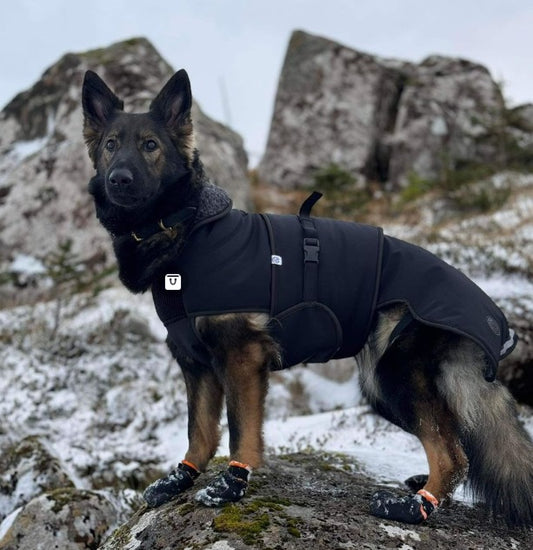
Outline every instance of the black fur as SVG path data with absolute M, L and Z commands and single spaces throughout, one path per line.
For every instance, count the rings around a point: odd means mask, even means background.
M 127 114 L 122 112 L 123 104 L 94 72 L 88 71 L 83 84 L 84 133 L 97 174 L 89 183 L 89 193 L 93 196 L 98 219 L 113 237 L 113 244 L 119 266 L 119 275 L 125 286 L 134 292 L 142 292 L 148 289 L 153 278 L 164 271 L 166 266 L 179 251 L 185 238 L 187 226 L 178 227 L 174 233 L 161 232 L 139 244 L 132 238 L 132 232 L 150 222 L 156 223 L 162 218 L 186 206 L 198 206 L 200 189 L 208 183 L 197 153 L 189 150 L 182 144 L 193 136 L 190 115 L 192 100 L 189 82 L 185 72 L 181 71 L 172 78 L 154 100 L 148 113 L 140 114 Z M 126 169 L 132 174 L 132 181 L 125 185 L 114 185 L 111 180 L 114 170 Z M 143 150 L 144 142 L 152 140 L 157 142 L 158 162 L 146 162 L 151 155 Z M 113 141 L 114 151 L 106 151 L 106 144 Z

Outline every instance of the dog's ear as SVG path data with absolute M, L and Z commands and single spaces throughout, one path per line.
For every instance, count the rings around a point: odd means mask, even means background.
M 192 103 L 192 96 L 190 82 L 186 71 L 182 69 L 172 76 L 152 102 L 150 106 L 150 111 L 157 117 L 164 122 L 169 129 L 176 129 L 177 126 L 190 123 L 190 119 Z
M 110 119 L 116 110 L 123 110 L 123 102 L 114 94 L 100 77 L 95 72 L 88 70 L 85 74 L 83 83 L 82 94 L 82 101 L 84 116 L 87 121 L 96 126 L 104 126 Z
M 83 134 L 89 150 L 90 157 L 94 160 L 100 137 L 105 126 L 113 116 L 117 110 L 123 110 L 123 102 L 113 93 L 99 76 L 94 71 L 87 71 L 84 78 L 82 90 L 82 102 L 84 118 L 84 123 Z

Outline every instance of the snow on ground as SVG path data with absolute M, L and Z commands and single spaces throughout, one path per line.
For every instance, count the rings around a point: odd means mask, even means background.
M 53 455 L 57 457 L 78 486 L 83 488 L 100 487 L 140 475 L 139 484 L 145 483 L 140 472 L 147 468 L 167 470 L 183 457 L 187 443 L 185 386 L 178 366 L 172 359 L 164 343 L 165 331 L 155 313 L 149 296 L 132 296 L 122 289 L 109 289 L 94 299 L 78 296 L 62 308 L 59 328 L 54 329 L 55 303 L 0 311 L 0 417 L 7 419 L 0 432 L 0 452 L 29 435 L 39 435 Z M 355 374 L 343 383 L 326 378 L 330 365 L 325 365 L 323 377 L 310 368 L 298 367 L 273 376 L 267 404 L 266 445 L 269 452 L 284 453 L 313 449 L 347 453 L 371 475 L 386 483 L 399 484 L 407 477 L 427 471 L 424 453 L 418 440 L 371 413 L 361 398 Z M 496 295 L 502 290 L 502 299 L 519 288 L 532 294 L 530 286 L 508 285 L 503 289 L 499 280 L 485 280 L 481 285 Z M 219 454 L 228 455 L 227 426 L 223 419 L 223 435 Z M 295 404 L 296 397 L 305 400 L 306 415 Z M 526 417 L 527 428 L 533 435 L 533 416 Z

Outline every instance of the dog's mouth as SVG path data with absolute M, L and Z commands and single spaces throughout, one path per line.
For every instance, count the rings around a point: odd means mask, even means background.
M 133 208 L 143 204 L 147 202 L 150 196 L 142 195 L 138 195 L 118 189 L 108 189 L 107 194 L 110 201 L 117 206 L 127 208 Z

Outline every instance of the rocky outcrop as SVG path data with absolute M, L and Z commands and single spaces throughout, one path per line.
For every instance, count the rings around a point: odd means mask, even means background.
M 430 249 L 475 279 L 501 279 L 496 300 L 501 304 L 521 339 L 515 352 L 501 367 L 500 375 L 520 401 L 531 403 L 533 324 L 529 283 L 533 265 L 531 176 L 503 170 L 506 166 L 529 172 L 533 171 L 533 105 L 506 109 L 500 90 L 485 67 L 463 59 L 432 56 L 418 64 L 381 58 L 353 50 L 330 40 L 297 31 L 291 37 L 279 82 L 267 148 L 258 170 L 265 207 L 284 214 L 280 196 L 297 204 L 304 197 L 302 188 L 316 187 L 326 195 L 316 208 L 316 214 L 355 219 L 383 226 L 389 233 Z M 278 186 L 278 199 L 271 187 Z M 383 207 L 386 200 L 393 208 Z
M 183 548 L 218 550 L 243 550 L 255 548 L 276 548 L 280 550 L 306 550 L 311 540 L 316 550 L 329 550 L 333 548 L 446 548 L 452 545 L 477 549 L 511 549 L 523 544 L 527 548 L 528 532 L 509 532 L 500 522 L 487 522 L 485 509 L 456 503 L 433 514 L 425 525 L 409 526 L 375 518 L 369 514 L 369 502 L 372 494 L 381 488 L 380 484 L 366 475 L 360 465 L 351 456 L 310 451 L 267 458 L 266 464 L 253 476 L 247 495 L 241 502 L 218 509 L 206 508 L 195 502 L 194 495 L 219 469 L 216 463 L 197 483 L 195 489 L 160 508 L 152 510 L 143 505 L 136 512 L 120 513 L 120 503 L 106 491 L 81 490 L 70 486 L 44 491 L 13 512 L 0 528 L 0 550 L 30 550 L 56 548 L 63 550 L 101 549 L 106 550 L 164 550 Z M 399 494 L 406 494 L 408 489 L 399 487 L 394 490 Z
M 81 84 L 84 73 L 88 68 L 97 71 L 125 101 L 126 110 L 146 110 L 149 102 L 159 90 L 173 70 L 146 39 L 140 38 L 118 43 L 103 49 L 67 54 L 47 70 L 32 88 L 17 95 L 0 113 L 0 271 L 4 271 L 16 254 L 25 254 L 41 259 L 57 250 L 61 243 L 72 241 L 72 252 L 93 263 L 111 261 L 109 238 L 97 222 L 92 201 L 86 190 L 87 183 L 93 172 L 82 137 Z M 247 175 L 247 159 L 241 138 L 228 128 L 211 120 L 195 105 L 192 113 L 197 129 L 197 139 L 204 164 L 211 178 L 229 191 L 238 207 L 249 207 L 249 187 Z
M 47 447 L 42 438 L 31 436 L 1 451 L 0 457 L 0 550 L 30 550 L 56 548 L 67 550 L 96 549 L 119 521 L 123 521 L 125 509 L 118 499 L 106 494 L 76 488 L 61 462 Z
M 499 88 L 484 66 L 461 59 L 431 56 L 419 64 L 381 58 L 354 50 L 327 39 L 296 31 L 291 37 L 280 78 L 266 152 L 259 166 L 259 176 L 262 181 L 288 189 L 310 186 L 317 170 L 333 163 L 356 176 L 362 182 L 369 180 L 392 186 L 405 185 L 411 176 L 430 180 L 447 177 L 450 172 L 486 162 L 505 164 L 507 152 L 504 147 L 505 107 Z
M 41 440 L 36 437 L 28 437 L 8 448 L 0 456 L 0 521 L 16 509 L 26 504 L 33 498 L 47 491 L 62 488 L 71 488 L 75 485 L 63 470 L 59 462 L 48 450 Z
M 373 56 L 344 47 L 333 41 L 296 31 L 291 37 L 280 77 L 270 132 L 265 153 L 259 167 L 260 180 L 286 188 L 310 186 L 314 172 L 333 162 L 350 172 L 362 173 L 375 153 L 378 135 L 394 126 L 394 117 L 405 77 L 402 63 L 396 67 L 386 65 Z
M 370 496 L 378 489 L 377 484 L 361 473 L 357 465 L 344 456 L 297 454 L 268 460 L 267 464 L 252 481 L 249 495 L 239 503 L 219 509 L 206 509 L 195 503 L 190 493 L 156 510 L 141 509 L 131 520 L 114 532 L 102 546 L 101 550 L 166 550 L 172 548 L 193 548 L 215 550 L 243 550 L 257 548 L 275 548 L 279 550 L 308 550 L 310 543 L 315 550 L 370 548 L 447 548 L 451 546 L 476 549 L 510 549 L 519 544 L 527 544 L 528 533 L 512 533 L 512 540 L 503 526 L 486 521 L 486 514 L 481 510 L 454 503 L 452 507 L 435 513 L 424 526 L 408 526 L 375 518 L 368 513 Z
M 0 550 L 30 550 L 59 548 L 65 550 L 98 549 L 108 531 L 116 520 L 117 514 L 112 504 L 103 496 L 94 492 L 71 489 L 59 489 L 43 494 L 31 501 L 17 514 L 7 532 L 0 541 Z
M 395 123 L 391 133 L 377 139 L 390 147 L 388 181 L 395 183 L 407 183 L 410 173 L 424 179 L 448 179 L 449 173 L 470 165 L 499 162 L 502 168 L 505 162 L 505 152 L 501 149 L 502 127 L 505 112 L 503 99 L 499 88 L 485 67 L 467 60 L 437 56 L 431 56 L 418 65 L 411 67 L 398 104 Z

